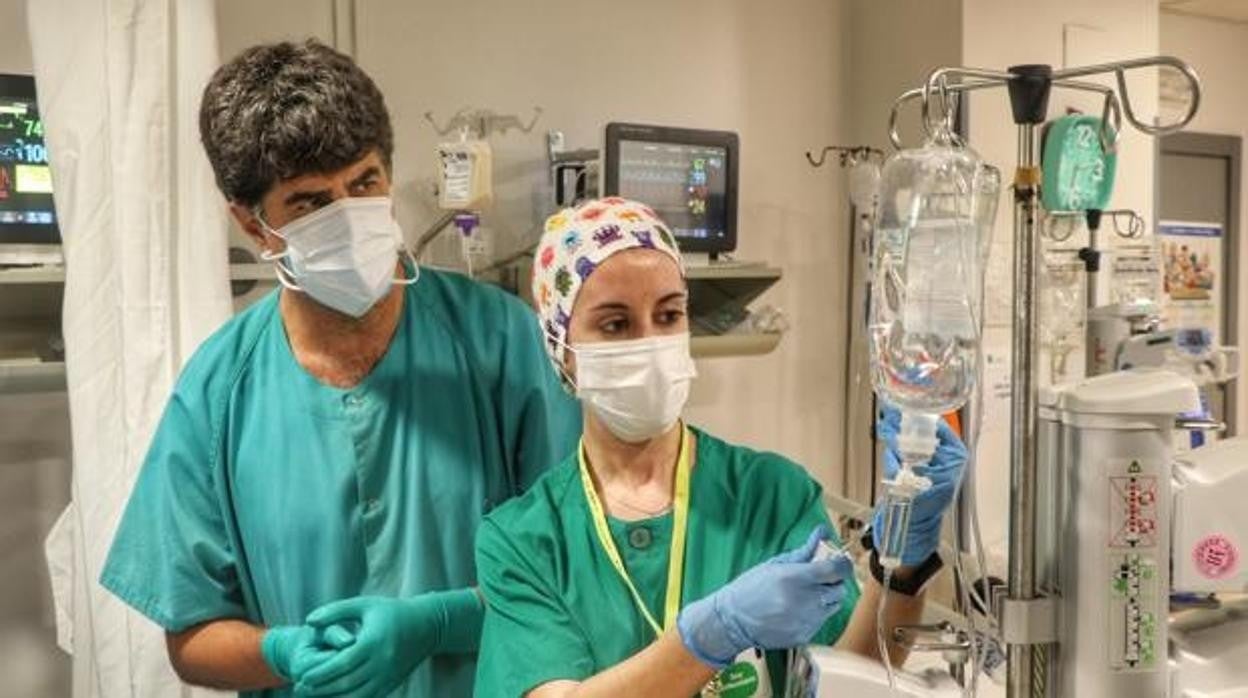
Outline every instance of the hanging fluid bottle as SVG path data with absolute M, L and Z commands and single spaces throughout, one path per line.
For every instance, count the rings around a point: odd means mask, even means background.
M 984 269 L 1000 186 L 999 173 L 958 142 L 947 128 L 939 128 L 922 148 L 898 151 L 883 167 L 877 213 L 876 248 L 870 315 L 871 360 L 874 388 L 880 399 L 902 411 L 897 445 L 903 468 L 897 475 L 883 483 L 885 523 L 879 561 L 888 569 L 901 565 L 912 499 L 931 484 L 913 468 L 927 464 L 937 446 L 937 421 L 942 414 L 960 408 L 971 396 L 979 370 Z
M 999 173 L 958 142 L 944 120 L 921 148 L 899 151 L 885 163 L 881 176 L 877 217 L 869 328 L 873 382 L 878 398 L 902 411 L 897 440 L 901 469 L 882 483 L 877 555 L 885 571 L 884 586 L 887 590 L 893 569 L 920 561 L 906 560 L 906 540 L 914 499 L 933 483 L 916 468 L 928 464 L 938 445 L 937 429 L 940 416 L 965 404 L 972 394 L 979 371 L 984 270 L 1000 186 Z M 884 630 L 887 593 L 883 593 L 877 611 L 877 642 L 892 688 L 896 688 Z
M 978 369 L 984 268 L 999 192 L 999 173 L 946 133 L 937 135 L 921 148 L 897 152 L 883 167 L 878 215 L 875 269 L 871 299 L 871 353 L 875 389 L 880 397 L 903 411 L 937 415 L 960 408 L 971 395 Z

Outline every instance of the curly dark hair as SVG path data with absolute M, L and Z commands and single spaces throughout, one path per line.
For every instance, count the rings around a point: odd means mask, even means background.
M 351 58 L 313 39 L 301 44 L 284 42 L 251 47 L 217 70 L 204 91 L 200 112 L 200 135 L 220 189 L 230 201 L 254 207 L 276 183 L 302 174 L 332 172 L 356 161 L 377 149 L 388 170 L 392 164 L 393 130 L 383 96 L 373 81 Z

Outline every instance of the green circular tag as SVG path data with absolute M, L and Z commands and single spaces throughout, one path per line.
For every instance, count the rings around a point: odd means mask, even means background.
M 1049 125 L 1045 138 L 1042 162 L 1042 203 L 1048 211 L 1080 211 L 1105 208 L 1111 196 L 1116 172 L 1116 154 L 1105 152 L 1100 139 L 1101 119 L 1087 115 L 1068 115 L 1055 120 Z
M 754 666 L 748 662 L 737 662 L 724 669 L 719 676 L 720 698 L 751 698 L 756 695 L 759 685 L 759 675 Z

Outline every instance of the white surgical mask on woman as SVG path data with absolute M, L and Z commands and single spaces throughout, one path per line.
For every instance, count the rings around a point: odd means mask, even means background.
M 691 382 L 697 372 L 690 351 L 690 334 L 655 336 L 632 340 L 573 344 L 570 348 L 576 359 L 576 396 L 588 405 L 614 435 L 625 442 L 638 443 L 661 435 L 677 422 L 688 398 Z
M 398 251 L 403 248 L 401 231 L 393 216 L 391 199 L 387 197 L 349 197 L 339 199 L 276 230 L 261 221 L 268 231 L 286 242 L 286 250 L 280 253 L 264 252 L 261 258 L 274 262 L 280 282 L 289 289 L 304 292 L 323 305 L 353 317 L 361 317 L 389 292 L 392 283 L 412 284 L 418 279 L 418 268 L 413 260 L 414 273 L 412 279 L 395 279 L 394 272 Z

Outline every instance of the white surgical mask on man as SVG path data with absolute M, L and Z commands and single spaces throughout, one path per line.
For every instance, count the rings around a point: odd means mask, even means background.
M 274 262 L 280 282 L 289 289 L 304 292 L 323 305 L 353 317 L 361 317 L 389 292 L 392 283 L 413 284 L 420 275 L 413 259 L 414 273 L 412 279 L 395 279 L 394 273 L 398 252 L 403 248 L 401 231 L 392 214 L 392 203 L 390 197 L 348 197 L 339 199 L 276 230 L 261 221 L 268 231 L 286 242 L 286 250 L 280 253 L 264 252 L 261 258 Z
M 655 336 L 632 340 L 573 344 L 571 349 L 576 359 L 575 395 L 588 405 L 614 435 L 625 442 L 638 443 L 661 435 L 677 422 L 688 398 L 691 382 L 697 373 L 690 351 L 690 337 L 688 332 L 674 335 Z

